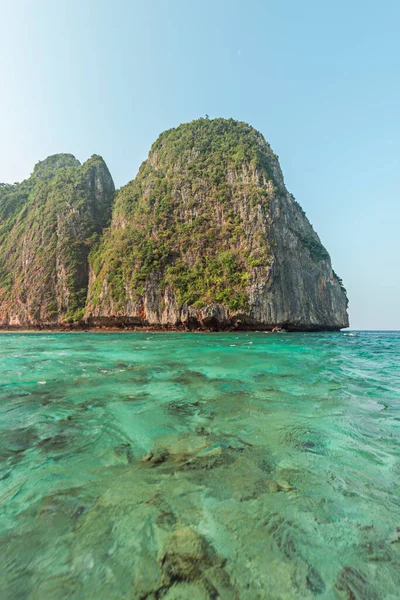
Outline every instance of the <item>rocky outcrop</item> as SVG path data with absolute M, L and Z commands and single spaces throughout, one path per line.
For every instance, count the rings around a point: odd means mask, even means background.
M 330 257 L 300 206 L 286 189 L 278 160 L 261 134 L 246 124 L 230 119 L 200 119 L 163 133 L 153 145 L 148 158 L 141 166 L 137 177 L 116 194 L 112 178 L 101 156 L 94 156 L 82 165 L 70 154 L 54 155 L 37 164 L 31 177 L 19 184 L 0 186 L 0 327 L 48 327 L 69 324 L 112 326 L 225 330 L 238 329 L 335 330 L 348 326 L 347 297 L 341 281 L 332 269 Z
M 152 148 L 147 161 L 142 165 L 135 180 L 120 190 L 116 199 L 111 227 L 104 235 L 100 245 L 91 252 L 88 301 L 85 314 L 89 323 L 99 325 L 145 325 L 170 327 L 225 329 L 270 329 L 277 327 L 292 330 L 335 330 L 348 326 L 347 297 L 341 281 L 332 269 L 330 257 L 300 206 L 286 189 L 278 160 L 262 136 L 246 124 L 231 120 L 213 120 L 202 119 L 163 133 Z
M 114 191 L 114 183 L 102 157 L 94 156 L 82 165 L 71 154 L 60 154 L 52 156 L 37 164 L 30 178 L 19 184 L 0 186 L 0 326 L 50 326 L 82 319 L 86 301 L 89 275 L 88 256 L 91 247 L 110 220 Z

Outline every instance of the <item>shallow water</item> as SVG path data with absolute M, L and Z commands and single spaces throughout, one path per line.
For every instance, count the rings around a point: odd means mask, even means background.
M 187 598 L 293 599 L 297 598 L 394 599 L 400 598 L 400 393 L 400 333 L 363 332 L 352 334 L 190 334 L 108 333 L 0 334 L 0 545 L 1 549 L 0 598 L 21 600 Z M 189 545 L 198 564 L 196 572 L 181 567 L 190 554 Z

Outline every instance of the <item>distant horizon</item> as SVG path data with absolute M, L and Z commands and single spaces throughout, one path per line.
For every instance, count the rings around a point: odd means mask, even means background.
M 339 331 L 379 331 L 396 332 L 400 332 L 400 329 L 377 329 L 371 328 L 365 329 L 367 328 L 361 329 L 357 329 L 349 327 L 350 328 L 344 328 Z

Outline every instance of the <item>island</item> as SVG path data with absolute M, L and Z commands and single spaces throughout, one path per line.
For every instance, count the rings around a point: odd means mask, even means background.
M 49 328 L 148 328 L 164 330 L 244 330 L 333 331 L 348 327 L 348 299 L 342 281 L 333 270 L 330 257 L 300 205 L 286 188 L 278 159 L 261 133 L 245 123 L 231 119 L 202 118 L 166 131 L 156 140 L 134 179 L 117 192 L 105 161 L 95 154 L 82 165 L 72 154 L 57 154 L 39 162 L 28 179 L 18 184 L 0 184 L 0 327 L 4 329 Z

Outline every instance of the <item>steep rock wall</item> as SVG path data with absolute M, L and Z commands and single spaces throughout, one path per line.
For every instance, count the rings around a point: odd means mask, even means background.
M 329 255 L 301 208 L 286 189 L 278 160 L 262 136 L 246 124 L 231 120 L 218 119 L 211 121 L 202 119 L 163 133 L 153 146 L 148 159 L 141 167 L 137 177 L 120 191 L 116 199 L 111 228 L 104 233 L 100 246 L 91 252 L 88 301 L 85 315 L 91 324 L 150 325 L 172 327 L 202 327 L 215 329 L 244 328 L 270 329 L 277 326 L 293 330 L 334 330 L 348 326 L 347 297 L 341 281 L 334 273 Z
M 115 188 L 110 174 L 101 156 L 94 156 L 82 165 L 72 155 L 63 154 L 52 156 L 37 164 L 31 177 L 20 184 L 0 186 L 0 326 L 45 326 L 82 319 L 86 301 L 89 275 L 88 256 L 90 248 L 110 219 Z

